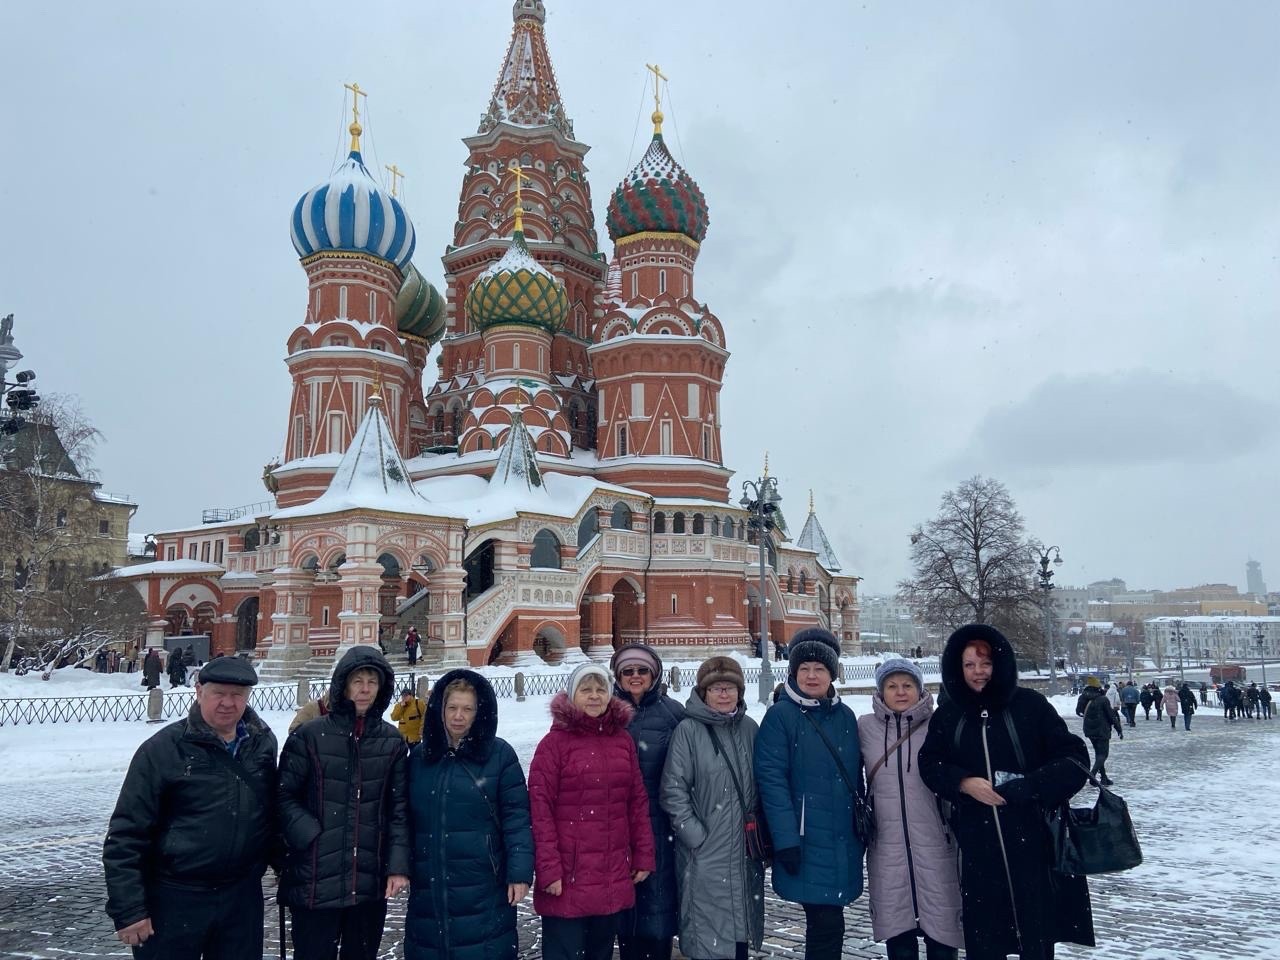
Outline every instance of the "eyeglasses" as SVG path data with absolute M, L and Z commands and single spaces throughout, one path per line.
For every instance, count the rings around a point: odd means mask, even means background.
M 619 673 L 623 677 L 637 676 L 646 677 L 651 675 L 651 669 L 645 666 L 637 666 L 633 667 L 625 667 Z

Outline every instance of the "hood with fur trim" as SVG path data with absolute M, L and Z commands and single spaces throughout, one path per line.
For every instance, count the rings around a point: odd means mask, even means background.
M 964 709 L 987 707 L 1004 707 L 1012 697 L 1017 685 L 1017 668 L 1014 647 L 999 630 L 984 624 L 969 624 L 958 629 L 950 636 L 941 659 L 942 682 L 948 698 Z M 992 677 L 984 690 L 979 694 L 970 689 L 964 679 L 962 666 L 963 652 L 968 645 L 980 639 L 990 645 L 992 653 Z
M 551 702 L 552 728 L 580 735 L 610 735 L 625 730 L 629 725 L 635 712 L 632 706 L 615 696 L 609 697 L 605 712 L 599 717 L 590 717 L 573 703 L 564 690 L 554 696 Z
M 496 737 L 498 722 L 497 698 L 492 686 L 481 674 L 468 669 L 454 669 L 445 674 L 433 685 L 426 709 L 422 749 L 427 762 L 436 762 L 449 750 L 449 740 L 443 717 L 445 690 L 452 681 L 460 679 L 467 681 L 475 688 L 477 701 L 475 718 L 470 730 L 460 743 L 455 753 L 464 759 L 482 763 L 487 759 Z

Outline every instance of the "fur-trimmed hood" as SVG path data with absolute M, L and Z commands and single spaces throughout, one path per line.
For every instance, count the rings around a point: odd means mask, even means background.
M 1007 705 L 1017 687 L 1017 664 L 1013 646 L 999 630 L 984 624 L 969 624 L 958 629 L 950 636 L 941 659 L 942 682 L 948 698 L 964 709 L 987 707 L 1002 707 Z M 962 663 L 964 649 L 974 641 L 985 641 L 992 649 L 992 678 L 980 694 L 970 689 L 964 679 Z
M 626 729 L 635 713 L 633 706 L 614 696 L 609 697 L 605 711 L 599 718 L 592 718 L 573 704 L 566 692 L 562 691 L 554 696 L 551 702 L 552 728 L 583 735 L 610 735 Z
M 472 727 L 454 751 L 463 759 L 483 763 L 488 757 L 496 737 L 498 721 L 497 698 L 492 686 L 481 674 L 468 669 L 455 669 L 445 674 L 434 684 L 428 701 L 424 722 L 424 731 L 421 749 L 427 762 L 436 762 L 449 750 L 449 740 L 443 716 L 445 690 L 453 680 L 465 680 L 475 688 L 477 703 L 476 715 Z

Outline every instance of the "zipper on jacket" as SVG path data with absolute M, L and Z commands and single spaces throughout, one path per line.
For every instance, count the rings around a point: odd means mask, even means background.
M 355 756 L 354 766 L 356 791 L 355 796 L 355 819 L 352 840 L 353 845 L 352 880 L 352 887 L 351 894 L 354 899 L 358 894 L 358 857 L 360 820 L 362 773 L 362 768 L 360 754 L 360 737 L 353 732 L 352 739 Z
M 440 872 L 439 884 L 440 894 L 440 927 L 442 938 L 441 943 L 443 956 L 448 956 L 451 949 L 449 929 L 448 897 L 449 883 L 445 873 L 448 864 L 447 851 L 447 811 L 448 783 L 451 779 L 452 766 L 446 766 L 447 762 L 454 758 L 453 751 L 447 750 L 442 758 L 437 775 L 437 788 L 440 798 L 440 810 L 438 836 L 438 845 Z
M 907 804 L 905 794 L 905 781 L 902 758 L 903 747 L 901 743 L 897 748 L 897 766 L 901 813 L 913 911 L 913 918 L 919 927 L 919 909 L 913 855 L 909 831 Z M 901 737 L 901 715 L 896 715 L 897 736 Z

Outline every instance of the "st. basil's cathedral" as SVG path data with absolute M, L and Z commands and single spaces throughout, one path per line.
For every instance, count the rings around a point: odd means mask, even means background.
M 511 38 L 492 96 L 469 148 L 453 236 L 442 257 L 443 283 L 437 288 L 415 267 L 416 231 L 396 193 L 372 176 L 361 153 L 360 89 L 352 84 L 351 152 L 328 179 L 303 194 L 292 211 L 290 233 L 308 282 L 305 315 L 285 340 L 292 391 L 280 457 L 263 471 L 272 500 L 251 508 L 205 512 L 205 523 L 155 534 L 156 560 L 117 571 L 143 594 L 150 618 L 147 645 L 173 649 L 207 636 L 210 654 L 252 650 L 266 678 L 326 672 L 339 647 L 382 642 L 394 653 L 409 626 L 417 626 L 427 665 L 536 664 L 610 655 L 621 643 L 641 639 L 676 659 L 727 650 L 753 652 L 760 608 L 757 530 L 732 494 L 721 446 L 721 388 L 729 355 L 725 324 L 694 295 L 695 267 L 709 224 L 708 204 L 696 182 L 673 158 L 663 138 L 660 102 L 648 151 L 611 194 L 605 218 L 613 255 L 599 250 L 582 143 L 566 113 L 548 53 L 542 0 L 515 0 Z M 809 498 L 808 516 L 794 541 L 781 514 L 765 534 L 768 634 L 781 644 L 808 625 L 831 628 L 851 653 L 858 643 L 856 577 L 843 572 Z M 440 344 L 433 385 L 423 391 L 429 352 Z

